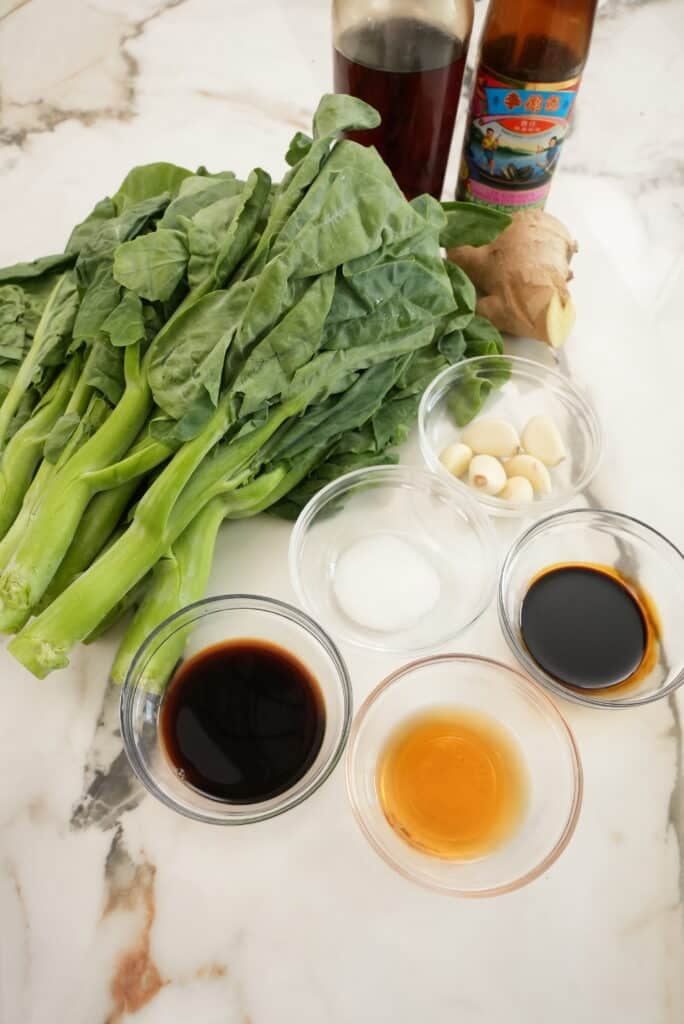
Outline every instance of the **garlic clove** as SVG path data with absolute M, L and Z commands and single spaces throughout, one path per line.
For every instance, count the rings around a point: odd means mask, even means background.
M 520 450 L 520 441 L 517 431 L 509 422 L 503 419 L 491 417 L 484 417 L 475 420 L 463 431 L 462 441 L 470 447 L 475 454 L 484 454 L 499 457 L 505 457 L 513 455 Z
M 505 466 L 505 472 L 509 478 L 520 476 L 526 478 L 532 486 L 535 492 L 544 495 L 549 494 L 552 488 L 550 475 L 544 464 L 537 458 L 528 454 L 519 454 L 508 460 Z
M 478 454 L 473 457 L 468 468 L 468 481 L 472 487 L 484 494 L 491 495 L 496 495 L 501 492 L 506 484 L 506 472 L 500 461 L 495 457 L 485 454 Z
M 503 489 L 498 495 L 499 498 L 506 500 L 522 503 L 532 502 L 534 499 L 534 491 L 531 483 L 526 477 L 520 476 L 515 476 L 508 479 Z
M 471 448 L 465 444 L 457 442 L 449 445 L 442 451 L 439 457 L 442 464 L 449 473 L 456 477 L 462 476 L 467 470 L 473 455 Z
M 556 425 L 550 417 L 540 415 L 531 418 L 526 425 L 522 434 L 522 445 L 527 453 L 537 458 L 546 466 L 554 466 L 564 459 L 567 453 L 560 433 Z

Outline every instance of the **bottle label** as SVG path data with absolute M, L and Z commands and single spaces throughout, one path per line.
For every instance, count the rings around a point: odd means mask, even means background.
M 564 82 L 552 84 L 524 82 L 505 78 L 480 65 L 475 82 L 473 99 L 465 138 L 459 185 L 459 198 L 492 206 L 511 212 L 524 208 L 542 207 L 546 200 L 565 136 L 580 81 L 579 77 Z

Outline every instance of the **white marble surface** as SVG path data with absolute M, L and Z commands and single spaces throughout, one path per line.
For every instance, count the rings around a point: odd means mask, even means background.
M 212 1024 L 452 1024 L 600 1024 L 679 1024 L 682 1020 L 682 701 L 673 699 L 639 710 L 604 714 L 563 706 L 580 744 L 588 783 L 581 821 L 571 847 L 544 877 L 520 892 L 491 901 L 455 901 L 420 890 L 391 873 L 367 846 L 351 818 L 340 770 L 311 801 L 281 819 L 243 830 L 210 829 L 176 817 L 132 786 L 115 733 L 115 696 L 106 690 L 113 640 L 79 652 L 69 670 L 40 684 L 0 652 L 0 1016 L 1 1024 L 171 1024 L 188 1020 Z M 318 97 L 330 84 L 328 3 L 320 0 L 0 0 L 0 265 L 61 247 L 71 225 L 135 163 L 159 158 L 245 172 L 258 161 L 277 174 L 292 131 L 306 128 Z M 574 291 L 580 317 L 563 362 L 594 398 L 606 430 L 606 455 L 588 500 L 642 516 L 684 546 L 682 291 L 684 287 L 684 133 L 682 111 L 684 4 L 679 0 L 607 0 L 602 4 L 573 138 L 568 142 L 549 208 L 568 222 L 581 242 Z M 287 525 L 264 520 L 225 528 L 210 588 L 215 592 L 246 589 L 292 599 L 286 572 Z M 358 703 L 397 660 L 346 649 Z M 491 610 L 457 643 L 460 648 L 510 660 Z

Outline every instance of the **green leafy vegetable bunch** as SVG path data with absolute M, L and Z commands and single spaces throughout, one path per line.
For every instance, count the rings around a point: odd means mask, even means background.
M 354 468 L 393 461 L 413 422 L 422 391 L 442 368 L 467 356 L 502 351 L 499 332 L 475 313 L 475 290 L 463 272 L 443 259 L 442 246 L 489 243 L 509 219 L 465 204 L 441 204 L 427 195 L 407 202 L 377 152 L 342 137 L 346 131 L 375 127 L 378 113 L 356 98 L 327 95 L 317 108 L 311 137 L 298 134 L 288 152 L 289 171 L 278 185 L 258 167 L 243 182 L 230 172 L 190 171 L 164 162 L 133 168 L 112 198 L 103 199 L 72 233 L 63 253 L 0 270 L 0 631 L 16 633 L 8 648 L 39 678 L 67 665 L 74 645 L 92 639 L 130 609 L 134 609 L 113 670 L 121 681 L 140 642 L 163 618 L 204 593 L 220 524 L 269 510 L 291 518 L 324 483 Z M 184 642 L 179 635 L 177 649 L 148 666 L 148 688 L 161 690 Z M 467 398 L 474 412 L 480 399 L 475 391 Z

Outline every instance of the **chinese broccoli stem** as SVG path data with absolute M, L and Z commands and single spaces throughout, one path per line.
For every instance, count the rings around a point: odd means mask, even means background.
M 127 454 L 131 445 L 142 429 L 153 407 L 146 362 L 139 343 L 126 348 L 124 359 L 125 390 L 122 397 L 105 422 L 45 485 L 36 514 L 29 519 L 9 562 L 0 576 L 0 632 L 12 632 L 23 625 L 43 595 L 72 542 L 82 516 L 90 500 L 96 492 L 128 480 L 126 459 L 111 471 L 113 466 Z M 142 457 L 138 456 L 134 465 L 135 472 L 148 471 L 167 457 L 169 450 L 165 445 L 150 441 L 142 466 Z M 205 285 L 189 294 L 159 332 L 157 339 L 170 329 L 188 306 L 204 293 Z
M 180 536 L 167 556 L 158 562 L 153 572 L 145 600 L 141 603 L 122 640 L 115 660 L 112 675 L 114 682 L 122 684 L 137 652 L 147 636 L 166 619 L 188 604 L 201 599 L 205 594 L 219 528 L 224 519 L 248 518 L 265 510 L 286 494 L 304 478 L 328 450 L 327 446 L 316 446 L 299 459 L 294 467 L 283 464 L 258 475 L 256 479 L 238 489 L 212 499 L 193 520 Z M 161 693 L 183 652 L 187 638 L 187 630 L 180 630 L 171 637 L 146 661 L 139 684 L 151 692 Z
M 105 634 L 122 620 L 132 609 L 136 609 L 143 600 L 150 582 L 151 574 L 144 576 L 123 598 L 122 597 L 98 625 L 83 641 L 87 645 L 93 643 Z
M 4 536 L 16 518 L 41 458 L 46 439 L 60 415 L 64 412 L 80 372 L 80 357 L 74 356 L 50 388 L 27 423 L 8 442 L 0 461 L 0 537 Z
M 139 486 L 139 479 L 134 479 L 96 495 L 89 504 L 79 524 L 70 547 L 45 592 L 38 606 L 38 611 L 46 607 L 62 593 L 81 573 L 85 571 L 105 547 L 128 508 L 135 493 Z
M 172 614 L 203 597 L 207 588 L 218 531 L 224 517 L 224 505 L 221 498 L 215 498 L 206 505 L 184 531 L 170 549 L 157 563 L 152 573 L 146 593 L 124 635 L 112 668 L 112 678 L 119 686 L 123 683 L 136 654 L 147 637 Z M 144 688 L 152 692 L 160 692 L 184 650 L 188 631 L 182 628 L 166 638 L 162 646 L 147 659 L 142 671 Z
M 75 644 L 87 637 L 123 596 L 149 571 L 212 497 L 238 487 L 249 473 L 249 465 L 261 448 L 288 418 L 302 411 L 306 400 L 300 396 L 274 409 L 264 424 L 229 444 L 219 458 L 206 460 L 199 468 L 186 496 L 177 501 L 174 509 L 168 507 L 171 494 L 178 499 L 201 457 L 203 435 L 199 435 L 176 453 L 138 505 L 131 524 L 121 538 L 49 606 L 23 628 L 10 644 L 11 653 L 37 676 L 43 679 L 51 670 L 68 666 L 68 654 Z
M 35 511 L 44 492 L 57 471 L 64 465 L 75 452 L 79 439 L 79 433 L 77 429 L 55 464 L 43 459 L 27 491 L 22 504 L 12 524 L 0 542 L 0 572 L 5 569 L 32 521 Z M 65 415 L 73 414 L 80 418 L 85 412 L 93 390 L 87 381 L 88 359 L 85 364 L 66 408 Z
M 86 475 L 117 459 L 126 452 L 139 432 L 152 404 L 149 386 L 141 369 L 139 345 L 128 347 L 125 356 L 126 388 L 122 397 L 103 425 L 76 453 L 52 479 L 42 495 L 36 515 L 29 523 L 9 563 L 0 578 L 0 630 L 7 632 L 22 626 L 45 591 L 70 545 L 82 516 L 95 490 Z

